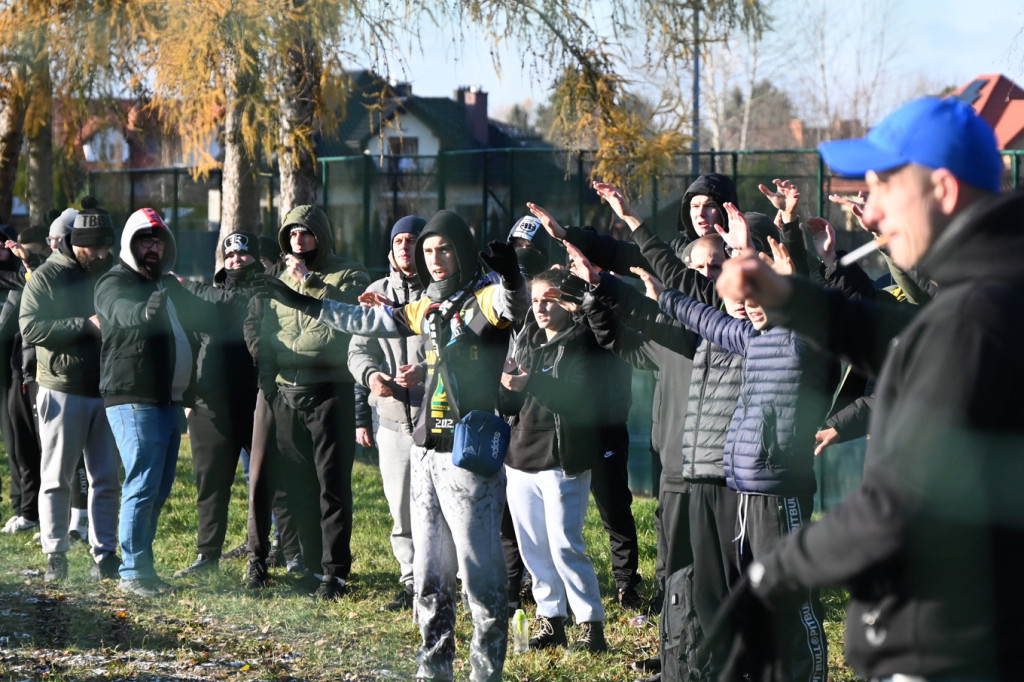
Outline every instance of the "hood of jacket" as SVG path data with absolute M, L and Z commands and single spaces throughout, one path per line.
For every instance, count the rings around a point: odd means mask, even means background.
M 334 242 L 333 235 L 329 221 L 322 209 L 313 205 L 302 205 L 294 208 L 286 215 L 278 234 L 278 242 L 283 254 L 292 254 L 290 243 L 290 232 L 294 226 L 302 226 L 308 229 L 317 240 L 317 250 L 316 255 L 312 263 L 307 264 L 308 269 L 312 271 L 320 271 L 329 257 L 334 254 Z
M 454 245 L 458 268 L 456 288 L 460 289 L 476 277 L 478 269 L 478 253 L 474 238 L 469 227 L 461 217 L 451 211 L 443 210 L 435 214 L 427 223 L 417 240 L 415 252 L 415 258 L 418 276 L 425 289 L 432 281 L 423 254 L 423 243 L 429 237 L 439 235 L 446 237 Z
M 1021 216 L 1024 211 L 1024 192 L 1019 191 L 1002 194 L 987 200 L 976 201 L 953 220 L 918 263 L 920 270 L 942 287 L 981 277 L 1017 281 L 1024 279 L 1024 261 L 1018 258 L 993 258 L 995 254 L 1024 253 L 1024 234 L 1021 230 Z
M 699 237 L 695 231 L 689 213 L 689 205 L 692 198 L 698 195 L 704 195 L 710 197 L 720 210 L 724 221 L 726 213 L 722 205 L 727 202 L 738 205 L 738 196 L 734 181 L 728 176 L 717 173 L 709 173 L 700 176 L 691 184 L 684 194 L 681 204 L 677 224 L 677 230 L 684 233 L 692 240 Z
M 176 260 L 176 244 L 173 235 L 159 214 L 153 208 L 141 208 L 129 216 L 121 235 L 119 257 L 131 270 L 142 275 L 139 265 L 131 248 L 132 241 L 140 232 L 151 232 L 155 234 L 159 234 L 165 243 L 162 261 L 162 274 L 166 274 L 173 270 Z

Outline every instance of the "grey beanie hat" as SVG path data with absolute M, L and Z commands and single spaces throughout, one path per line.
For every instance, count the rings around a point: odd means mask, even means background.
M 71 232 L 76 218 L 78 214 L 78 210 L 71 208 L 66 208 L 57 218 L 52 221 L 49 227 L 48 237 L 52 239 L 57 238 L 62 238 Z

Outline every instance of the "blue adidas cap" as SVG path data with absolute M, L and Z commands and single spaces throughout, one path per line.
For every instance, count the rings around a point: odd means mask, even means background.
M 893 169 L 908 163 L 915 163 L 932 169 L 945 168 L 961 181 L 994 193 L 999 193 L 1003 164 L 992 127 L 977 114 L 971 106 L 956 98 L 923 97 L 909 102 L 886 117 L 863 138 L 822 142 L 818 148 L 826 164 L 839 175 L 862 177 L 869 171 L 880 172 Z

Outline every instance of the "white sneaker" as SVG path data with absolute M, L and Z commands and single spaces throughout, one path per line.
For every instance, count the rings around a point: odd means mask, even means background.
M 39 523 L 35 521 L 31 521 L 20 516 L 17 516 L 9 521 L 2 530 L 3 533 L 12 534 L 33 529 L 38 527 Z
M 20 517 L 18 515 L 14 515 L 7 520 L 4 525 L 0 532 L 6 533 L 8 528 L 12 526 Z

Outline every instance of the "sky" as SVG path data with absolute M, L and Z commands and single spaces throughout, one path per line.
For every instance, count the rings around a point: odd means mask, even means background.
M 935 86 L 961 85 L 981 73 L 1002 73 L 1024 86 L 1024 2 L 1013 0 L 893 0 L 892 20 L 886 30 L 896 53 L 892 67 L 893 78 L 917 81 L 922 79 Z M 546 100 L 550 77 L 522 71 L 519 67 L 520 59 L 513 46 L 500 49 L 503 72 L 500 78 L 491 64 L 489 44 L 482 40 L 469 40 L 460 50 L 441 40 L 424 46 L 424 55 L 412 60 L 408 76 L 415 93 L 422 96 L 451 96 L 459 85 L 482 86 L 489 96 L 489 106 L 492 117 L 499 117 L 514 104 L 530 99 L 536 102 Z M 834 18 L 837 26 L 856 15 L 858 0 L 846 0 L 841 4 L 828 0 L 829 6 L 844 7 Z M 836 59 L 854 60 L 852 52 L 844 56 L 840 50 Z

